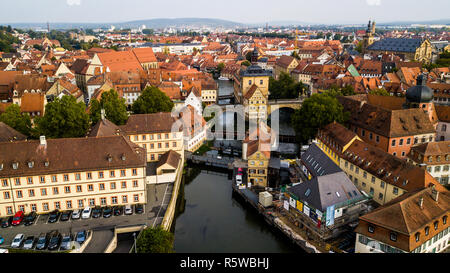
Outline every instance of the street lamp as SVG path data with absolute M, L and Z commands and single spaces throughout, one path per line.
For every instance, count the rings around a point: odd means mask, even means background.
M 134 239 L 134 245 L 135 253 L 137 253 L 137 249 L 136 238 L 136 233 L 135 232 L 133 233 Z

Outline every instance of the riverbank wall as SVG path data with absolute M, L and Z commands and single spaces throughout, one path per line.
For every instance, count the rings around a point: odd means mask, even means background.
M 237 186 L 233 182 L 232 187 L 234 192 L 239 195 L 242 199 L 256 210 L 260 215 L 264 217 L 265 222 L 269 225 L 277 229 L 286 236 L 290 240 L 295 244 L 308 253 L 322 253 L 318 249 L 299 234 L 294 231 L 279 218 L 259 204 L 258 200 L 258 196 L 254 193 L 247 189 L 242 190 Z

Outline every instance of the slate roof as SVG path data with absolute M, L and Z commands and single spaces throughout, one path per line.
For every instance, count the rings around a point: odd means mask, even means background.
M 405 52 L 410 53 L 414 53 L 418 47 L 420 47 L 424 40 L 420 39 L 398 38 L 386 38 L 379 41 L 375 42 L 370 46 L 369 45 L 368 50 L 385 51 Z
M 315 143 L 310 145 L 307 151 L 302 154 L 301 159 L 302 162 L 313 176 L 314 177 L 327 175 L 343 171 L 318 147 Z
M 326 211 L 327 207 L 341 203 L 346 201 L 350 201 L 355 199 L 359 199 L 363 196 L 353 184 L 345 173 L 343 171 L 327 175 L 316 177 L 307 182 L 299 184 L 287 190 L 296 196 L 299 200 L 304 201 L 315 208 L 323 212 Z M 307 193 L 309 188 L 309 195 Z

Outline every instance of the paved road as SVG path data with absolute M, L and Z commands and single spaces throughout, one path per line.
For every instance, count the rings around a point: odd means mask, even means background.
M 59 222 L 51 224 L 47 223 L 48 215 L 40 215 L 32 226 L 27 226 L 21 225 L 16 227 L 0 228 L 0 235 L 5 239 L 5 243 L 1 247 L 9 247 L 15 235 L 19 233 L 23 233 L 27 236 L 33 235 L 38 236 L 39 234 L 49 232 L 53 230 L 57 230 L 62 233 L 75 233 L 81 230 L 93 230 L 105 228 L 111 228 L 115 226 L 145 225 L 150 226 L 156 226 L 161 223 L 171 197 L 173 186 L 172 184 L 161 184 L 157 185 L 147 185 L 147 203 L 144 207 L 144 213 L 140 214 L 113 216 L 109 218 L 86 219 L 70 220 L 66 222 Z M 91 243 L 95 245 L 95 249 L 104 248 L 108 245 L 110 241 L 104 242 L 96 238 L 95 231 Z M 96 245 L 101 242 L 100 246 Z
M 89 244 L 82 253 L 103 253 L 106 248 L 111 241 L 114 237 L 114 229 L 108 229 L 104 230 L 97 230 L 93 231 L 93 236 Z

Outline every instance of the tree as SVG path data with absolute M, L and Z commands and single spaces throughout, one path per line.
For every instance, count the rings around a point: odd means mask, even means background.
M 75 97 L 66 95 L 61 98 L 57 98 L 52 102 L 48 103 L 45 108 L 45 116 L 36 118 L 37 129 L 40 135 L 44 135 L 49 138 L 60 138 L 81 137 L 85 136 L 89 127 L 89 116 L 85 110 L 85 104 L 82 102 L 77 103 Z
M 143 34 L 148 35 L 152 35 L 154 33 L 153 29 L 143 29 L 142 32 Z
M 391 96 L 389 92 L 386 89 L 382 88 L 376 88 L 378 89 L 371 90 L 369 93 L 369 94 L 381 96 Z
M 160 226 L 156 228 L 149 228 L 142 230 L 139 238 L 136 243 L 137 247 L 136 248 L 138 253 L 173 253 L 173 248 L 174 236 L 171 232 L 163 230 Z
M 361 54 L 362 54 L 363 48 L 363 43 L 361 40 L 356 47 L 355 50 Z
M 300 60 L 300 57 L 296 51 L 293 51 L 291 55 L 293 57 L 297 59 L 298 60 Z
M 242 65 L 247 66 L 247 67 L 252 65 L 251 64 L 248 60 L 246 60 L 242 62 Z
M 223 63 L 219 63 L 217 67 L 217 72 L 220 74 L 223 69 L 225 68 L 225 64 Z
M 170 98 L 158 88 L 156 87 L 147 87 L 133 104 L 132 107 L 132 111 L 136 114 L 142 114 L 162 112 L 170 112 L 174 105 Z
M 296 110 L 292 117 L 292 125 L 295 130 L 298 139 L 301 144 L 305 144 L 317 135 L 318 129 L 334 121 L 342 123 L 349 119 L 349 113 L 344 111 L 343 107 L 336 98 L 328 93 L 323 93 L 321 94 L 315 94 L 305 100 L 300 109 Z
M 0 115 L 0 122 L 2 122 L 6 124 L 19 132 L 28 136 L 30 136 L 32 131 L 32 128 L 31 119 L 28 113 L 21 113 L 20 107 L 16 104 L 11 104 L 13 105 L 8 106 L 3 114 Z
M 335 97 L 340 96 L 350 96 L 355 95 L 354 89 L 352 86 L 348 85 L 344 87 L 340 87 L 334 84 L 330 86 L 329 90 L 327 90 L 327 92 Z
M 273 79 L 272 76 L 269 80 L 270 99 L 293 99 L 298 98 L 300 94 L 303 94 L 306 88 L 301 82 L 296 82 L 288 73 L 281 72 L 278 80 Z
M 110 91 L 102 93 L 100 101 L 95 99 L 91 101 L 90 106 L 90 118 L 93 124 L 96 124 L 101 118 L 101 109 L 105 109 L 105 117 L 112 122 L 117 125 L 124 125 L 128 118 L 127 109 L 124 98 L 119 98 L 118 94 L 113 88 Z

